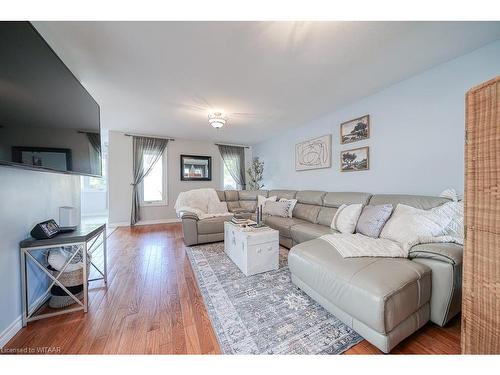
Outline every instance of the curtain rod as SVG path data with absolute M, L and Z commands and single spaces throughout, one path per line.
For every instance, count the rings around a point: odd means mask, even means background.
M 132 136 L 141 137 L 146 137 L 150 138 L 165 139 L 171 141 L 175 141 L 175 139 L 173 138 L 158 136 L 146 135 L 140 134 L 128 133 L 124 133 L 125 136 L 134 137 Z
M 244 145 L 233 144 L 219 143 L 215 143 L 215 145 L 230 146 L 241 147 L 246 148 L 250 148 L 250 146 Z

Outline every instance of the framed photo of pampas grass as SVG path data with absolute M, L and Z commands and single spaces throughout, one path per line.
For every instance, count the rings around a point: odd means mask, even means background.
M 363 171 L 369 169 L 369 147 L 363 147 L 359 148 L 341 151 L 340 156 L 341 172 L 358 171 Z
M 345 144 L 360 141 L 369 138 L 370 134 L 370 115 L 366 115 L 361 117 L 345 122 L 340 125 L 340 136 L 341 144 Z

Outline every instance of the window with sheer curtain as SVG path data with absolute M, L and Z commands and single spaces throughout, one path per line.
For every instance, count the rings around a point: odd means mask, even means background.
M 222 160 L 223 170 L 223 189 L 226 190 L 236 190 L 238 187 L 237 183 L 231 175 L 225 163 Z
M 163 205 L 167 205 L 166 172 L 166 157 L 164 152 L 163 156 L 158 160 L 148 175 L 143 180 L 141 184 L 141 205 L 146 206 Z M 149 165 L 154 158 L 154 153 L 145 151 L 143 158 L 145 164 Z

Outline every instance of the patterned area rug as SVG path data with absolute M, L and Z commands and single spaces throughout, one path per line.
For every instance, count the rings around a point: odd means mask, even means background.
M 186 248 L 193 269 L 222 352 L 226 354 L 340 354 L 362 340 L 359 335 L 323 308 L 298 288 L 292 284 L 287 263 L 287 250 L 282 248 L 280 252 L 280 266 L 278 270 L 247 277 L 237 267 L 225 254 L 223 242 Z

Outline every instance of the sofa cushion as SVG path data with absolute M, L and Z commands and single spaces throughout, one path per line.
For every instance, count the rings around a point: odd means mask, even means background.
M 216 190 L 218 197 L 221 202 L 226 201 L 225 194 L 225 192 L 223 191 Z
M 370 198 L 370 205 L 392 204 L 395 209 L 398 204 L 404 204 L 415 208 L 427 210 L 441 205 L 447 202 L 450 202 L 450 199 L 440 197 L 409 195 L 378 194 L 374 195 Z
M 227 201 L 227 206 L 229 211 L 232 212 L 237 212 L 235 211 L 241 208 L 239 201 Z
M 409 255 L 410 259 L 420 258 L 433 259 L 438 260 L 449 263 L 453 265 L 458 266 L 462 264 L 463 256 L 463 246 L 458 244 L 452 243 L 429 243 L 427 244 L 421 244 L 414 246 L 410 249 Z
M 296 200 L 297 198 L 298 203 L 302 203 L 306 204 L 317 205 L 321 206 L 323 203 L 323 198 L 326 194 L 326 192 L 322 191 L 303 190 L 305 191 L 298 191 L 296 195 Z
M 253 211 L 246 209 L 248 208 L 242 207 L 235 207 L 231 209 L 229 209 L 229 212 L 236 214 L 241 213 L 252 213 Z M 230 203 L 232 202 L 228 202 L 228 204 Z
M 288 262 L 292 276 L 297 278 L 332 304 L 356 319 L 382 334 L 388 333 L 429 301 L 431 290 L 431 270 L 426 266 L 406 259 L 384 258 L 344 258 L 330 245 L 322 239 L 314 239 L 295 246 L 289 251 Z
M 290 238 L 292 239 L 290 229 L 291 227 L 298 224 L 305 223 L 305 221 L 296 218 L 292 218 L 275 216 L 264 216 L 263 219 L 265 223 L 272 228 L 279 231 L 280 236 Z
M 333 234 L 338 232 L 332 229 L 328 226 L 310 223 L 302 223 L 304 224 L 299 224 L 292 226 L 290 230 L 292 238 L 295 243 L 300 243 L 314 239 L 315 239 L 325 234 Z
M 329 207 L 321 207 L 318 215 L 317 222 L 319 224 L 324 225 L 330 227 L 331 224 L 337 210 L 337 208 Z
M 269 191 L 268 192 L 268 197 L 273 196 L 277 196 L 277 198 L 278 200 L 282 198 L 289 199 L 294 199 L 296 195 L 297 191 L 293 190 L 271 190 Z
M 240 202 L 239 200 L 240 207 L 244 209 L 248 212 L 254 212 L 256 209 L 257 204 L 256 201 L 245 201 L 241 200 Z
M 312 223 L 317 223 L 317 218 L 321 207 L 319 206 L 307 204 L 297 203 L 293 211 L 293 217 L 295 217 L 299 219 L 305 220 Z
M 231 201 L 238 201 L 239 199 L 239 192 L 236 190 L 227 190 L 226 189 L 225 194 L 226 201 L 230 202 Z
M 222 216 L 204 219 L 197 222 L 198 230 L 198 234 L 207 234 L 224 233 L 224 222 L 232 220 L 232 215 L 228 215 L 226 216 Z
M 258 195 L 263 195 L 261 196 L 267 197 L 268 195 L 268 191 L 266 190 L 243 190 L 239 191 L 239 199 L 240 201 L 244 200 L 249 201 L 256 201 Z
M 359 203 L 363 205 L 368 204 L 371 194 L 367 193 L 353 192 L 329 192 L 324 195 L 323 200 L 323 205 L 327 207 L 333 207 L 337 208 L 344 204 L 354 204 Z

